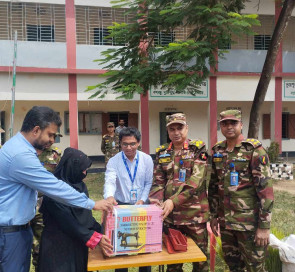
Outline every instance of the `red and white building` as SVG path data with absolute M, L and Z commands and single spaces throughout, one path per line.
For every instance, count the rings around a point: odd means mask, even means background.
M 102 39 L 107 35 L 107 28 L 114 21 L 128 23 L 129 19 L 122 10 L 112 8 L 108 0 L 28 0 L 6 1 L 0 0 L 0 102 L 1 126 L 7 131 L 2 136 L 2 143 L 8 139 L 11 108 L 11 98 L 14 31 L 18 33 L 17 53 L 15 119 L 14 134 L 20 129 L 25 114 L 33 105 L 45 105 L 51 107 L 60 113 L 63 123 L 61 130 L 64 136 L 58 145 L 62 148 L 69 146 L 79 148 L 92 157 L 102 155 L 100 149 L 101 137 L 105 130 L 106 122 L 124 119 L 128 125 L 139 127 L 142 133 L 143 150 L 152 154 L 157 146 L 167 141 L 165 125 L 165 116 L 170 113 L 181 112 L 186 113 L 190 129 L 189 138 L 199 138 L 205 141 L 209 147 L 223 138 L 217 123 L 219 111 L 229 108 L 238 108 L 242 110 L 244 127 L 243 132 L 247 136 L 250 111 L 255 92 L 273 30 L 280 11 L 280 6 L 275 4 L 275 0 L 253 0 L 247 3 L 244 13 L 258 13 L 262 26 L 255 28 L 257 35 L 250 37 L 235 37 L 236 44 L 229 45 L 229 49 L 224 59 L 219 59 L 218 72 L 207 79 L 201 87 L 202 93 L 195 96 L 186 94 L 180 95 L 153 90 L 145 97 L 136 96 L 131 100 L 118 100 L 111 90 L 104 100 L 88 99 L 91 94 L 83 92 L 88 86 L 103 82 L 105 78 L 96 76 L 105 72 L 101 66 L 92 60 L 100 59 L 100 52 L 112 46 L 116 46 L 115 41 Z M 267 148 L 272 140 L 280 142 L 283 152 L 295 152 L 295 12 L 292 17 L 278 55 L 262 111 L 259 138 Z M 179 29 L 170 37 L 158 34 L 159 43 L 166 42 L 170 39 L 185 38 L 187 29 Z

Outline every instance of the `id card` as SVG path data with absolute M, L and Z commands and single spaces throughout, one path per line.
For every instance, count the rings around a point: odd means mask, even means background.
M 115 141 L 112 142 L 112 147 L 115 147 Z
M 130 198 L 131 202 L 132 202 L 136 203 L 137 201 L 137 190 L 133 189 L 130 191 Z
M 186 173 L 186 169 L 185 168 L 181 168 L 179 171 L 179 181 L 181 182 L 185 182 Z
M 230 185 L 233 186 L 238 186 L 239 180 L 238 172 L 230 172 Z

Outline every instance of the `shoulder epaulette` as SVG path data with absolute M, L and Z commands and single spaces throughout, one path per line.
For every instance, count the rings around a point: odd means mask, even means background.
M 51 149 L 59 155 L 63 154 L 62 153 L 62 150 L 61 149 L 57 147 L 54 147 Z
M 223 146 L 226 141 L 225 139 L 224 141 L 220 141 L 215 144 L 212 148 L 213 149 L 218 146 Z
M 205 142 L 201 140 L 191 140 L 189 143 L 190 146 L 195 146 L 199 149 L 200 149 L 205 146 Z
M 103 138 L 104 138 L 109 134 L 105 134 L 104 136 L 103 134 Z
M 253 138 L 249 138 L 247 139 L 242 141 L 242 143 L 246 143 L 250 144 L 255 148 L 256 148 L 262 145 L 262 143 L 258 140 Z
M 156 153 L 157 153 L 164 150 L 168 148 L 169 144 L 167 143 L 162 145 L 161 145 L 157 148 L 156 149 Z

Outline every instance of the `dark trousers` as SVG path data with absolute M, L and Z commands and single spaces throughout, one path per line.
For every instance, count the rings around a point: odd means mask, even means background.
M 30 268 L 30 262 L 32 242 L 32 231 L 30 227 L 23 230 L 12 232 L 4 233 L 0 227 L 0 272 L 29 272 Z
M 139 267 L 139 272 L 151 272 L 151 266 L 147 266 L 149 267 Z M 128 272 L 128 268 L 124 268 L 122 269 L 115 269 L 115 272 Z
M 146 266 L 148 267 L 139 267 L 139 272 L 151 272 L 151 266 Z M 124 268 L 122 269 L 115 269 L 115 272 L 128 272 L 128 268 Z M 133 204 L 125 203 L 121 202 L 117 200 L 118 204 L 121 205 L 131 205 Z

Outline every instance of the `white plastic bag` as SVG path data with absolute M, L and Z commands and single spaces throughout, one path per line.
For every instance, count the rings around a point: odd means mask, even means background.
M 270 245 L 271 247 L 279 249 L 280 260 L 282 261 L 282 272 L 295 272 L 295 235 L 293 234 L 288 237 L 282 241 L 281 241 L 272 234 L 270 234 Z

